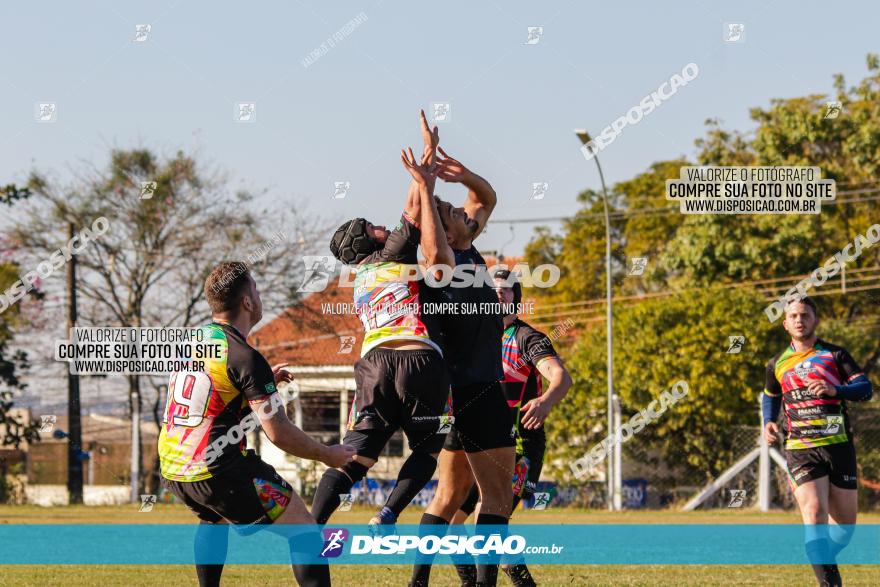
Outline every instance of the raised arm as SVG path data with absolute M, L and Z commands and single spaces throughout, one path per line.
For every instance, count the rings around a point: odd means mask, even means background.
M 469 192 L 463 207 L 469 218 L 476 222 L 476 228 L 471 238 L 476 238 L 484 229 L 487 222 L 497 203 L 497 194 L 487 180 L 468 169 L 459 161 L 449 156 L 443 149 L 438 147 L 443 158 L 438 158 L 438 176 L 446 182 L 461 183 L 467 187 Z
M 439 264 L 454 266 L 454 256 L 451 248 L 448 243 L 439 215 L 433 195 L 433 186 L 435 178 L 432 167 L 425 164 L 417 165 L 411 149 L 407 152 L 402 150 L 401 157 L 404 166 L 413 178 L 413 183 L 417 185 L 419 194 L 422 213 L 421 218 L 421 237 L 420 244 L 428 266 Z
M 422 165 L 426 165 L 429 169 L 434 165 L 436 158 L 436 150 L 439 144 L 439 131 L 436 124 L 432 131 L 428 124 L 424 111 L 420 109 L 420 128 L 424 146 L 421 161 Z M 420 195 L 418 182 L 414 179 L 409 185 L 405 210 L 408 215 L 420 225 L 422 221 L 420 215 L 422 207 L 422 203 Z M 429 187 L 432 194 L 433 192 L 433 183 L 436 177 L 432 175 Z
M 327 446 L 315 440 L 291 422 L 283 408 L 283 404 L 279 407 L 279 397 L 274 397 L 261 402 L 249 402 L 252 409 L 258 416 L 263 429 L 270 441 L 282 450 L 294 456 L 311 460 L 319 461 L 330 467 L 340 467 L 354 459 L 356 455 L 354 448 L 344 445 Z

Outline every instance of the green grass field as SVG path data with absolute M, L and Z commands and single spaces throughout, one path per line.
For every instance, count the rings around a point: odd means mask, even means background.
M 788 566 L 682 566 L 640 565 L 607 566 L 537 565 L 531 568 L 538 583 L 543 586 L 601 585 L 606 586 L 671 586 L 740 585 L 808 586 L 815 584 L 812 573 L 806 565 Z M 29 565 L 0 566 L 0 586 L 43 586 L 52 585 L 100 587 L 122 586 L 197 585 L 193 567 L 174 565 L 155 566 L 71 565 L 44 567 Z M 600 524 L 604 523 L 661 524 L 761 524 L 800 523 L 796 512 L 762 513 L 750 510 L 686 513 L 673 511 L 616 513 L 569 509 L 517 512 L 515 523 L 582 524 Z M 87 507 L 83 506 L 46 508 L 35 506 L 0 506 L 0 523 L 10 524 L 47 523 L 63 524 L 86 523 L 130 524 L 139 523 L 190 523 L 195 519 L 183 506 L 159 504 L 150 513 L 138 513 L 138 506 Z M 333 585 L 365 587 L 406 585 L 410 570 L 408 566 L 366 566 L 340 565 L 332 568 Z M 224 571 L 224 585 L 294 585 L 290 567 L 281 565 L 228 565 Z M 874 586 L 880 584 L 880 566 L 859 565 L 842 567 L 845 585 Z M 443 587 L 459 585 L 454 570 L 447 566 L 437 566 L 432 573 L 432 586 Z M 364 524 L 373 510 L 354 508 L 351 512 L 337 512 L 333 522 Z M 404 512 L 400 523 L 417 523 L 421 513 L 418 509 Z M 880 514 L 862 514 L 860 522 L 880 524 Z M 499 577 L 499 585 L 510 585 L 506 577 Z

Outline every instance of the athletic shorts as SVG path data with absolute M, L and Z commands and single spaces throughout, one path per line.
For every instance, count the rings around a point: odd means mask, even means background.
M 463 450 L 469 453 L 514 446 L 514 429 L 511 413 L 499 382 L 479 383 L 452 388 L 452 402 L 454 421 L 443 448 L 454 451 Z
M 427 349 L 409 350 L 374 348 L 355 364 L 356 391 L 348 422 L 348 433 L 343 442 L 355 447 L 362 456 L 377 459 L 388 440 L 395 431 L 402 429 L 407 438 L 411 450 L 433 453 L 439 452 L 448 429 L 451 410 L 448 372 L 444 361 L 437 351 Z
M 540 477 L 545 449 L 544 433 L 543 428 L 537 431 L 541 434 L 536 434 L 531 438 L 522 439 L 523 454 L 517 454 L 517 458 L 512 479 L 512 491 L 515 499 L 523 499 L 533 495 Z M 464 503 L 459 509 L 468 514 L 472 514 L 479 499 L 479 492 L 475 483 Z
M 249 451 L 240 464 L 230 467 L 213 477 L 201 481 L 187 482 L 162 479 L 163 486 L 169 490 L 202 520 L 213 523 L 224 520 L 237 525 L 247 525 L 270 524 L 277 520 L 290 503 L 293 489 L 276 471 L 272 466 L 264 462 L 253 451 Z
M 812 448 L 789 450 L 785 451 L 790 481 L 797 486 L 809 481 L 828 476 L 831 483 L 836 486 L 845 489 L 857 489 L 857 469 L 855 448 L 852 442 L 846 442 Z

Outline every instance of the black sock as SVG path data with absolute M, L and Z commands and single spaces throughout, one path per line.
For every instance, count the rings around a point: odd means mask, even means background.
M 314 558 L 315 554 L 321 552 L 324 541 L 320 533 L 313 531 L 290 537 L 288 541 L 294 577 L 300 587 L 330 587 L 330 573 L 328 564 L 299 564 L 298 560 Z
M 434 556 L 432 555 L 418 555 L 416 565 L 414 563 L 411 581 L 408 587 L 427 587 L 431 570 L 431 566 Z M 422 517 L 420 523 L 420 535 L 424 535 L 445 533 L 446 529 L 430 528 L 430 526 L 448 526 L 449 522 L 441 517 L 426 513 Z
M 214 524 L 202 521 L 196 531 L 194 542 L 194 554 L 196 562 L 196 571 L 200 587 L 219 587 L 220 580 L 227 554 L 229 525 L 225 524 Z
M 426 484 L 430 481 L 437 466 L 437 460 L 431 454 L 422 452 L 413 452 L 402 465 L 394 488 L 386 501 L 385 506 L 399 516 Z
M 473 564 L 456 563 L 454 566 L 461 582 L 461 587 L 476 587 L 476 579 L 477 575 L 476 566 Z
M 478 557 L 477 572 L 477 586 L 493 587 L 497 584 L 498 562 L 491 563 L 491 555 Z M 477 526 L 484 525 L 507 526 L 509 522 L 509 518 L 505 516 L 501 516 L 493 514 L 488 514 L 480 513 L 477 518 Z M 503 536 L 506 537 L 506 531 Z
M 319 525 L 326 524 L 329 518 L 339 505 L 340 501 L 339 495 L 349 493 L 354 484 L 364 476 L 368 468 L 353 461 L 345 466 L 353 469 L 352 473 L 356 477 L 362 467 L 363 471 L 358 478 L 353 480 L 349 475 L 337 469 L 330 468 L 325 471 L 320 480 L 312 503 L 311 514 Z M 352 465 L 359 465 L 353 468 Z
M 536 584 L 525 564 L 515 564 L 507 567 L 505 571 L 514 586 L 515 587 L 536 587 Z

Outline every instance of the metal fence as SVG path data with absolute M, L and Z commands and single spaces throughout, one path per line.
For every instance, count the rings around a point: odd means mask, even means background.
M 624 476 L 623 501 L 630 506 L 656 508 L 680 506 L 707 486 L 719 473 L 688 467 L 666 467 L 659 455 L 648 446 L 635 442 L 624 444 L 622 457 Z M 880 406 L 868 404 L 850 406 L 849 412 L 853 427 L 858 460 L 859 486 L 859 504 L 862 511 L 880 509 Z M 758 504 L 758 464 L 756 460 L 738 474 L 719 491 L 702 504 L 701 508 L 752 507 Z M 732 446 L 730 464 L 732 465 L 758 446 L 761 430 L 759 425 L 731 427 L 728 437 L 718 442 L 727 450 Z M 772 463 L 770 498 L 772 508 L 791 508 L 797 507 L 784 470 Z M 606 502 L 604 483 L 582 487 L 583 505 L 604 507 Z M 638 490 L 633 488 L 642 488 L 646 495 L 638 495 Z M 780 442 L 774 446 L 783 453 Z

